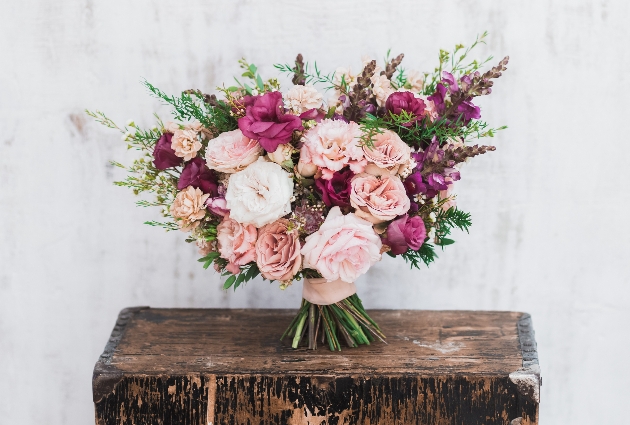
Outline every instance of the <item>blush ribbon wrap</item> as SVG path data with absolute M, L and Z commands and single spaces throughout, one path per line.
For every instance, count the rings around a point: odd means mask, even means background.
M 334 304 L 356 293 L 356 286 L 354 282 L 346 282 L 339 279 L 334 281 L 327 282 L 326 279 L 322 278 L 311 279 L 305 278 L 303 285 L 303 292 L 302 297 L 311 303 L 317 305 L 329 305 Z

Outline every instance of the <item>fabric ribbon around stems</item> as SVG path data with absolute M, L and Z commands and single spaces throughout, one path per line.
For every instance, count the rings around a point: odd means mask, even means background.
M 329 305 L 334 304 L 356 293 L 356 286 L 354 282 L 345 282 L 340 279 L 328 282 L 326 279 L 322 278 L 309 279 L 305 277 L 303 285 L 303 292 L 302 297 L 309 302 L 316 305 Z

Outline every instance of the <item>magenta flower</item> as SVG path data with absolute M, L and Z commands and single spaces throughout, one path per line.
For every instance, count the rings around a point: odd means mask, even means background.
M 334 206 L 345 207 L 350 207 L 350 182 L 354 175 L 354 174 L 350 169 L 346 169 L 343 171 L 334 172 L 330 180 L 320 179 L 315 179 L 315 189 L 321 194 L 322 200 L 326 206 L 330 207 Z
M 399 115 L 404 111 L 415 116 L 415 118 L 404 124 L 406 126 L 411 126 L 416 121 L 424 116 L 426 106 L 422 100 L 417 98 L 410 92 L 393 92 L 387 99 L 385 107 L 388 112 L 394 115 Z
M 171 146 L 172 133 L 164 133 L 157 142 L 154 148 L 153 154 L 154 158 L 153 162 L 156 168 L 160 170 L 163 170 L 181 165 L 183 158 L 177 156 Z
M 426 229 L 423 221 L 419 216 L 410 217 L 406 214 L 390 223 L 388 227 L 385 235 L 382 239 L 383 243 L 389 246 L 392 254 L 397 255 L 402 254 L 409 249 L 416 251 L 422 246 L 426 237 Z
M 251 139 L 258 140 L 259 144 L 268 152 L 274 152 L 280 144 L 288 143 L 291 139 L 293 131 L 299 130 L 303 130 L 301 119 L 297 116 L 285 113 L 283 105 L 282 96 L 280 92 L 272 92 L 259 96 L 255 97 L 253 103 L 247 106 L 246 111 L 246 115 L 238 120 L 238 125 L 243 134 Z
M 203 159 L 199 157 L 196 157 L 186 164 L 180 176 L 177 186 L 178 190 L 182 190 L 189 186 L 199 188 L 202 192 L 211 196 L 217 196 L 217 180 L 214 172 L 207 167 Z

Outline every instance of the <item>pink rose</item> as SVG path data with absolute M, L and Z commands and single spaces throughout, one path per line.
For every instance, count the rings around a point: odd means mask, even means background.
M 290 222 L 285 219 L 280 219 L 272 223 L 266 225 L 260 229 L 258 239 L 256 243 L 256 262 L 260 271 L 262 276 L 267 279 L 281 281 L 290 280 L 298 272 L 302 262 L 301 258 L 299 236 L 296 232 L 287 232 L 287 226 Z
M 225 267 L 228 271 L 237 275 L 240 271 L 239 267 L 255 260 L 256 252 L 255 245 L 257 238 L 257 231 L 254 225 L 243 225 L 232 219 L 227 215 L 217 227 L 217 233 L 218 249 L 221 257 L 229 261 L 229 264 Z
M 263 149 L 258 142 L 247 137 L 239 129 L 222 133 L 217 137 L 209 141 L 205 156 L 206 162 L 209 168 L 224 173 L 234 173 L 242 170 L 252 163 L 255 162 L 262 153 Z
M 340 279 L 346 282 L 353 282 L 361 275 L 367 272 L 370 267 L 381 259 L 380 251 L 382 246 L 380 238 L 374 231 L 370 222 L 362 219 L 352 213 L 344 216 L 339 207 L 333 207 L 318 231 L 308 236 L 301 252 L 304 256 L 304 268 L 311 268 L 316 270 L 329 282 Z
M 334 120 L 326 119 L 305 133 L 302 139 L 303 145 L 300 158 L 300 162 L 304 164 L 313 164 L 319 167 L 322 173 L 322 179 L 331 179 L 335 171 L 339 171 L 348 164 L 354 173 L 363 172 L 366 162 L 360 143 L 362 133 L 358 124 L 354 122 L 345 122 L 341 120 Z
M 390 130 L 384 130 L 383 133 L 378 133 L 373 137 L 373 147 L 363 146 L 363 151 L 368 163 L 364 172 L 375 175 L 381 175 L 386 173 L 393 174 L 397 174 L 403 170 L 411 161 L 411 148 L 404 142 L 400 138 L 396 133 Z
M 426 229 L 423 220 L 419 216 L 410 217 L 407 214 L 395 220 L 389 224 L 386 234 L 383 238 L 383 243 L 390 247 L 391 253 L 395 255 L 403 254 L 409 249 L 416 251 L 420 249 L 426 238 Z
M 398 177 L 390 175 L 384 175 L 380 177 L 375 176 L 365 173 L 363 173 L 355 176 L 351 182 L 351 189 L 350 198 L 351 204 L 356 210 L 356 215 L 376 224 L 395 219 L 396 217 L 407 213 L 410 207 L 410 201 L 408 197 L 404 186 L 402 182 Z

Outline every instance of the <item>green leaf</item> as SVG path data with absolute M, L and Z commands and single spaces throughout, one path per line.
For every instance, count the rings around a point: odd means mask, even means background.
M 204 262 L 208 260 L 213 260 L 219 256 L 219 253 L 217 252 L 212 252 L 210 253 L 204 257 L 197 260 L 199 262 Z
M 257 70 L 257 68 L 254 64 L 250 64 L 249 66 L 249 70 L 252 74 L 256 74 Z
M 236 275 L 231 275 L 226 281 L 223 286 L 223 289 L 226 290 L 230 288 L 234 283 L 236 279 Z
M 240 273 L 237 278 L 234 285 L 234 290 L 242 284 L 245 280 L 245 273 Z
M 262 79 L 260 75 L 258 75 L 256 79 L 257 85 L 259 90 L 262 91 L 264 90 L 264 84 Z
M 455 241 L 451 239 L 447 238 L 443 238 L 439 241 L 438 245 L 443 246 L 445 246 L 450 245 L 455 243 Z

